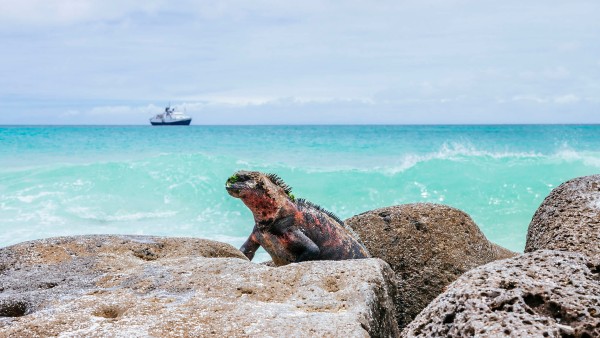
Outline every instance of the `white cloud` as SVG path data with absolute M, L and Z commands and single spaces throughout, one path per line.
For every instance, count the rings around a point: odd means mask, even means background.
M 581 44 L 579 42 L 573 41 L 568 41 L 570 42 L 565 42 L 561 43 L 558 45 L 558 49 L 563 52 L 573 52 L 578 50 L 581 48 Z
M 151 105 L 134 107 L 124 105 L 116 106 L 105 106 L 95 107 L 88 111 L 87 114 L 92 115 L 116 117 L 126 115 L 148 115 L 155 111 L 160 113 L 160 108 L 154 105 L 150 104 Z
M 556 103 L 561 104 L 566 104 L 579 102 L 581 99 L 577 96 L 573 94 L 566 94 L 568 95 L 563 95 L 555 97 L 554 97 L 553 101 Z
M 76 110 L 68 110 L 64 112 L 59 114 L 59 118 L 71 118 L 77 116 L 81 114 L 81 112 Z
M 91 0 L 21 0 L 17 1 L 3 0 L 0 3 L 0 20 L 6 24 L 28 24 L 36 26 L 52 24 L 70 24 L 88 21 L 104 20 L 115 19 L 121 17 L 134 10 L 142 10 L 150 7 L 147 5 L 140 5 L 140 2 L 123 0 L 116 2 L 111 1 Z
M 582 101 L 580 97 L 574 94 L 567 94 L 563 95 L 559 95 L 550 97 L 545 97 L 534 95 L 517 95 L 512 97 L 511 100 L 514 102 L 532 102 L 540 104 L 552 103 L 559 104 L 567 104 L 576 103 Z M 502 99 L 498 99 L 497 102 L 507 102 Z
M 600 102 L 600 97 L 586 97 L 585 100 L 587 102 L 595 104 L 599 104 Z
M 547 69 L 542 72 L 545 78 L 550 79 L 563 79 L 567 78 L 571 75 L 570 71 L 566 69 L 567 68 L 560 66 L 562 67 L 551 68 L 553 69 Z
M 201 106 L 208 106 L 212 105 L 237 107 L 254 106 L 263 105 L 276 99 L 273 97 L 239 96 L 220 96 L 210 96 L 198 97 L 203 102 Z M 182 105 L 187 105 L 193 107 L 198 105 L 198 103 L 185 103 Z
M 526 101 L 538 103 L 546 103 L 548 100 L 545 98 L 540 97 L 535 95 L 517 95 L 512 97 L 512 101 Z
M 59 124 L 63 123 L 72 124 L 139 124 L 155 114 L 159 113 L 165 108 L 150 104 L 148 105 L 131 106 L 127 105 L 104 105 L 92 107 L 85 109 L 67 109 L 56 114 L 57 119 L 51 119 L 50 124 Z
M 519 78 L 525 80 L 529 81 L 550 80 L 561 80 L 566 79 L 571 76 L 571 72 L 566 68 L 562 66 L 557 66 L 559 67 L 548 68 L 540 70 L 530 70 L 524 71 L 519 73 Z

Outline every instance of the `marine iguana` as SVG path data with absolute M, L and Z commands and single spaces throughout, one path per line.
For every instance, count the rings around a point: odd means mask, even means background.
M 240 249 L 251 261 L 260 245 L 269 253 L 275 265 L 279 266 L 291 263 L 312 260 L 338 260 L 364 258 L 370 257 L 368 252 L 364 246 L 358 242 L 356 234 L 333 214 L 312 203 L 302 199 L 296 199 L 291 192 L 291 188 L 276 175 L 272 174 L 266 174 L 254 171 L 238 171 L 226 181 L 226 191 L 235 198 L 240 198 L 253 214 L 255 222 L 254 228 L 250 236 Z

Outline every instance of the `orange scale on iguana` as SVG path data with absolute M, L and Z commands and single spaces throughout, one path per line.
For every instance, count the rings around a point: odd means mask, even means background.
M 253 214 L 255 223 L 253 231 L 240 249 L 251 261 L 257 249 L 261 246 L 267 251 L 277 266 L 296 262 L 315 260 L 340 260 L 366 258 L 371 257 L 365 247 L 359 242 L 355 233 L 333 214 L 314 204 L 303 199 L 296 199 L 291 193 L 291 188 L 282 181 L 277 175 L 251 171 L 238 171 L 226 181 L 226 191 L 235 198 L 240 198 Z

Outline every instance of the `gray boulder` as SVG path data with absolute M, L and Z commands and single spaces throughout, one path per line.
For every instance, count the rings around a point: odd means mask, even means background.
M 575 253 L 543 250 L 525 254 L 518 257 L 495 262 L 476 268 L 466 273 L 448 287 L 448 290 L 431 302 L 401 333 L 406 337 L 497 337 L 501 336 L 524 337 L 600 337 L 600 266 L 593 264 L 588 257 Z
M 566 182 L 554 189 L 546 198 L 536 212 L 529 226 L 527 237 L 525 252 L 530 252 L 542 249 L 560 250 L 584 253 L 597 262 L 600 262 L 600 175 L 594 175 L 574 179 Z
M 386 263 L 377 259 L 307 262 L 275 268 L 249 262 L 238 250 L 227 244 L 207 240 L 137 236 L 82 236 L 55 238 L 28 242 L 0 249 L 0 337 L 51 337 L 60 335 L 74 337 L 206 337 L 210 336 L 261 337 L 297 336 L 398 337 L 393 301 L 395 294 L 394 274 Z
M 515 253 L 500 247 L 488 241 L 478 227 L 467 214 L 459 210 L 443 205 L 423 203 L 425 204 L 410 204 L 388 207 L 367 212 L 353 217 L 345 221 L 359 236 L 373 257 L 380 258 L 390 264 L 398 279 L 398 296 L 395 300 L 399 326 L 404 327 L 430 302 L 443 291 L 446 286 L 470 269 L 495 260 L 515 256 Z

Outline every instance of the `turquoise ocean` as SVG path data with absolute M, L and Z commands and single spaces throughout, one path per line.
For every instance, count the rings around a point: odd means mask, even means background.
M 441 203 L 463 210 L 471 216 L 490 240 L 515 251 L 523 251 L 528 224 L 539 205 L 554 187 L 574 177 L 600 173 L 600 125 L 510 125 L 506 126 L 199 126 L 177 127 L 124 126 L 0 126 L 0 246 L 46 237 L 83 234 L 128 234 L 197 237 L 219 240 L 240 246 L 253 228 L 252 216 L 241 201 L 230 197 L 224 189 L 225 180 L 238 169 L 278 173 L 294 190 L 294 194 L 319 204 L 344 219 L 365 211 L 398 204 L 421 202 Z M 264 251 L 257 259 L 266 259 Z

